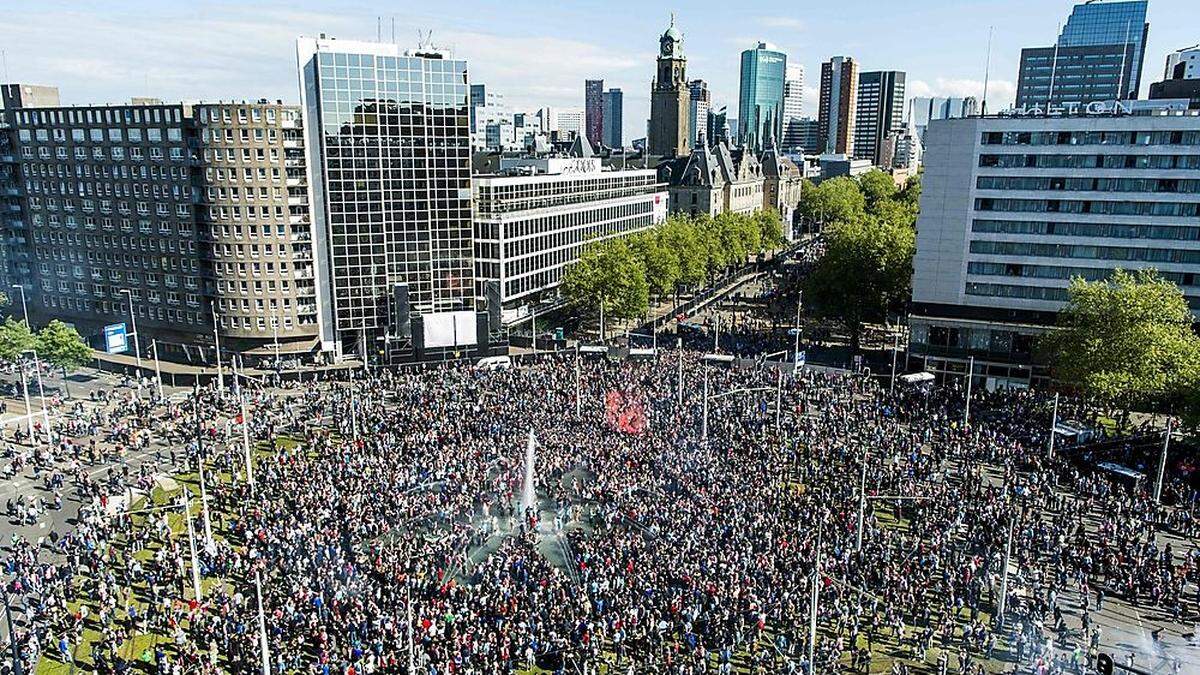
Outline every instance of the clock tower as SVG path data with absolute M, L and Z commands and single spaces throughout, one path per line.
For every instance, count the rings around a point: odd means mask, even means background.
M 686 58 L 683 53 L 683 36 L 675 26 L 672 14 L 670 27 L 660 36 L 660 49 L 657 61 L 657 70 L 651 93 L 651 114 L 648 143 L 650 154 L 672 157 L 685 155 L 689 150 L 688 109 L 691 96 L 686 77 Z

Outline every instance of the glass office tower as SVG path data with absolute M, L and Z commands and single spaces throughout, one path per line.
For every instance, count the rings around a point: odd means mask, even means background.
M 783 117 L 784 85 L 786 77 L 787 55 L 767 43 L 759 42 L 756 48 L 743 51 L 741 57 L 739 111 L 740 131 L 737 137 L 742 146 L 749 149 L 759 149 L 764 148 L 768 137 L 773 137 L 778 143 L 783 137 L 782 121 Z
M 306 121 L 305 126 L 322 281 L 331 291 L 325 310 L 335 333 L 322 337 L 339 342 L 343 352 L 361 349 L 360 336 L 371 344 L 380 335 L 402 335 L 403 327 L 396 325 L 411 307 L 412 314 L 474 310 L 470 158 L 469 91 L 466 63 L 434 50 L 403 54 L 396 45 L 327 39 L 300 38 L 298 48 Z
M 1148 26 L 1146 22 L 1147 0 L 1092 0 L 1075 7 L 1054 46 L 1023 49 L 1022 54 L 1016 101 L 1017 108 L 1056 106 L 1138 98 Z

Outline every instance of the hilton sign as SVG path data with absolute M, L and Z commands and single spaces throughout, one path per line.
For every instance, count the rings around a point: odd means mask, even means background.
M 1019 108 L 1012 107 L 1000 112 L 1000 116 L 1025 117 L 1073 116 L 1086 115 L 1133 115 L 1134 105 L 1132 101 L 1112 101 L 1095 101 L 1084 104 L 1076 102 L 1054 105 L 1048 104 L 1044 107 L 1037 105 Z

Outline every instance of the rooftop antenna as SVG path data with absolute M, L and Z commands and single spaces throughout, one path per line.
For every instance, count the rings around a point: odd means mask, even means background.
M 9 81 L 9 76 L 7 60 L 6 50 L 0 50 L 0 58 L 3 62 L 4 76 L 5 83 Z
M 394 45 L 395 42 L 395 19 L 394 14 L 391 18 L 391 40 Z
M 377 42 L 381 42 L 381 16 L 377 16 Z
M 1051 70 L 1047 100 L 1047 110 L 1052 103 L 1054 85 L 1055 83 L 1057 61 L 1059 50 L 1059 44 L 1060 40 L 1056 40 L 1055 44 Z M 1059 31 L 1061 35 L 1062 25 L 1059 23 Z
M 990 69 L 990 60 L 992 44 L 992 40 L 994 31 L 994 26 L 989 26 L 989 33 L 985 71 L 985 76 L 981 112 L 981 116 L 987 117 L 987 100 L 989 83 Z

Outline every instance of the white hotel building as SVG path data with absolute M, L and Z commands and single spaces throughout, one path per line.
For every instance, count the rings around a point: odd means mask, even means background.
M 985 385 L 1027 384 L 1048 374 L 1033 359 L 1035 336 L 1054 324 L 1072 278 L 1105 279 L 1116 269 L 1153 268 L 1180 286 L 1193 310 L 1200 312 L 1200 115 L 1163 100 L 1165 107 L 1113 108 L 1047 116 L 1015 115 L 933 121 L 925 134 L 926 152 L 910 313 L 910 365 L 937 373 L 965 374 L 969 357 L 974 357 L 976 380 Z
M 498 292 L 505 324 L 521 319 L 539 304 L 553 302 L 566 268 L 577 260 L 587 243 L 633 234 L 665 221 L 668 211 L 668 196 L 665 185 L 659 184 L 654 170 L 602 170 L 600 157 L 534 157 L 503 161 L 501 173 L 474 177 L 476 285 L 479 297 L 494 298 Z

